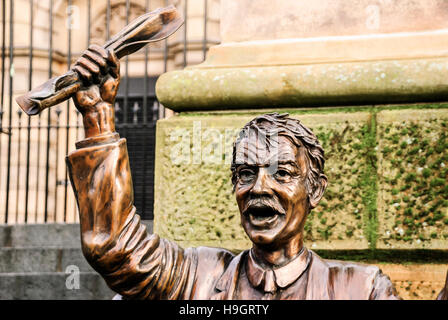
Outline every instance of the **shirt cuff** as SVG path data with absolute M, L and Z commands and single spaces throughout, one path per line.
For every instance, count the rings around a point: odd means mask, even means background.
M 119 140 L 120 138 L 119 134 L 116 132 L 112 132 L 114 133 L 109 133 L 96 136 L 92 137 L 79 141 L 75 143 L 76 147 L 76 149 L 79 149 L 87 147 L 102 145 L 115 142 Z

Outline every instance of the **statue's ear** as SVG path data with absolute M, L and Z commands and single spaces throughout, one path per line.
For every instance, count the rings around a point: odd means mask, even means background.
M 311 209 L 315 208 L 317 206 L 321 199 L 327 186 L 328 182 L 328 181 L 327 177 L 323 174 L 322 173 L 314 184 L 313 184 L 311 192 L 309 194 L 309 202 Z

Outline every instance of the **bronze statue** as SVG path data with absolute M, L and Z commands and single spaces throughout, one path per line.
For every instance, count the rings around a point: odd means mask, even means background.
M 285 114 L 270 113 L 257 117 L 244 126 L 234 145 L 232 165 L 232 180 L 244 230 L 254 244 L 252 248 L 236 255 L 224 249 L 201 247 L 183 249 L 170 241 L 148 233 L 133 205 L 133 190 L 126 141 L 115 132 L 114 102 L 120 80 L 119 61 L 114 51 L 93 44 L 76 62 L 72 70 L 84 84 L 73 96 L 76 106 L 83 116 L 85 139 L 76 143 L 77 150 L 66 156 L 70 177 L 79 208 L 83 253 L 94 269 L 101 274 L 109 286 L 125 299 L 399 299 L 390 279 L 377 267 L 348 262 L 324 260 L 303 245 L 304 224 L 310 211 L 318 205 L 327 185 L 327 179 L 324 173 L 324 153 L 315 135 L 298 121 Z M 448 285 L 444 286 L 437 299 L 448 299 Z
M 114 101 L 119 82 L 119 62 L 113 53 L 97 46 L 91 46 L 76 63 L 73 69 L 90 85 L 78 92 L 74 98 L 78 110 L 83 114 L 86 139 L 77 143 L 77 150 L 70 154 L 67 159 L 72 185 L 78 201 L 81 225 L 83 252 L 90 264 L 101 274 L 112 289 L 127 299 L 399 299 L 389 278 L 376 267 L 348 262 L 323 260 L 303 246 L 303 231 L 307 214 L 319 203 L 327 184 L 327 177 L 323 174 L 324 162 L 323 151 L 315 135 L 298 121 L 285 114 L 268 114 L 255 118 L 244 127 L 234 145 L 232 167 L 232 179 L 244 229 L 253 243 L 253 247 L 236 256 L 227 250 L 205 247 L 182 249 L 174 243 L 147 232 L 134 208 L 131 176 L 125 139 L 121 139 L 114 129 Z M 447 299 L 447 286 L 439 295 L 440 299 Z M 273 156 L 276 160 L 272 167 Z

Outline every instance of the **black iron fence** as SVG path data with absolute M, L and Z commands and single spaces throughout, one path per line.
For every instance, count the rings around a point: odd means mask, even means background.
M 218 5 L 217 0 L 149 1 L 132 1 L 50 0 L 40 1 L 32 0 L 14 1 L 3 0 L 1 10 L 1 54 L 0 121 L 0 223 L 25 223 L 78 222 L 77 211 L 74 196 L 71 189 L 64 160 L 66 154 L 74 149 L 74 142 L 83 138 L 82 119 L 70 101 L 51 108 L 34 118 L 25 115 L 13 99 L 48 79 L 66 71 L 82 51 L 91 43 L 109 39 L 118 30 L 117 21 L 123 26 L 140 13 L 173 3 L 181 10 L 186 18 L 184 26 L 172 37 L 150 48 L 146 48 L 122 61 L 122 81 L 116 103 L 117 131 L 128 140 L 128 147 L 133 175 L 135 202 L 144 219 L 152 219 L 155 142 L 155 128 L 157 120 L 166 116 L 168 111 L 157 101 L 154 88 L 158 75 L 170 70 L 201 62 L 205 57 L 209 46 L 218 43 L 217 36 L 208 34 L 208 26 L 220 23 L 217 18 L 210 15 L 210 7 Z M 202 20 L 202 30 L 189 30 L 190 19 Z M 190 18 L 189 12 L 192 7 L 195 15 Z M 202 16 L 198 17 L 197 11 L 202 12 Z

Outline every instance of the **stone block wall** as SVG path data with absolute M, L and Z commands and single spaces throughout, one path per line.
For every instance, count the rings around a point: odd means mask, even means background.
M 257 115 L 270 111 L 286 112 L 299 119 L 317 135 L 325 151 L 326 160 L 325 169 L 329 184 L 321 203 L 309 216 L 305 228 L 305 244 L 325 257 L 379 264 L 385 271 L 392 270 L 393 280 L 402 297 L 415 299 L 434 298 L 441 288 L 446 270 L 448 241 L 448 191 L 446 182 L 448 177 L 448 103 L 436 104 L 388 105 L 331 108 L 259 110 L 252 111 L 187 113 L 158 122 L 156 154 L 154 232 L 185 247 L 202 245 L 224 247 L 236 252 L 250 247 L 250 242 L 240 225 L 240 218 L 232 188 L 230 169 L 233 142 L 241 127 Z M 428 276 L 434 278 L 434 272 L 442 274 L 439 282 L 434 282 L 421 275 L 412 281 L 403 281 L 403 272 L 397 272 L 390 263 L 411 263 L 407 274 L 420 274 L 412 268 L 429 268 Z
M 414 249 L 418 248 L 439 249 L 447 249 L 448 231 L 448 119 L 446 111 L 442 109 L 431 110 L 411 110 L 407 112 L 391 111 L 378 113 L 378 173 L 379 190 L 378 201 L 378 219 L 379 223 L 378 242 L 378 248 L 393 248 Z

